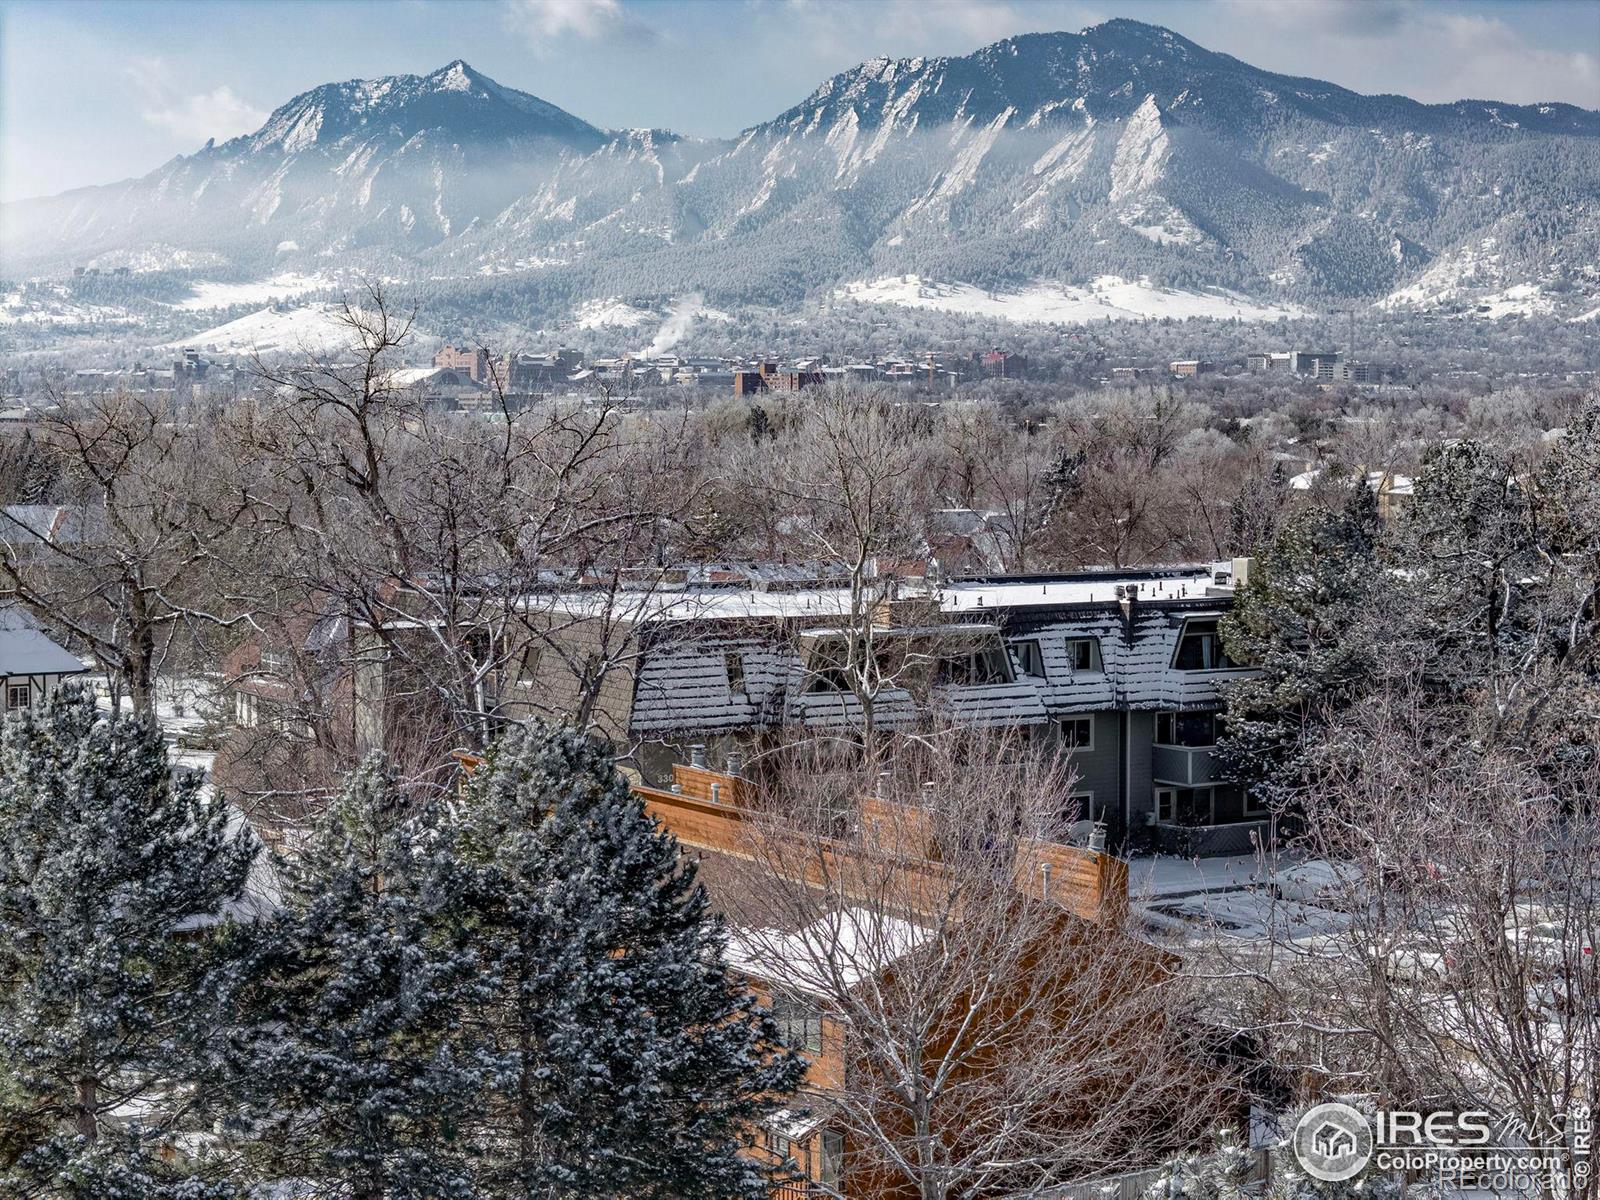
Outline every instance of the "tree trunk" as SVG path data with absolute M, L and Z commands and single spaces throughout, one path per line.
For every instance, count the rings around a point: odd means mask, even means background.
M 97 1095 L 97 1079 L 90 1077 L 79 1078 L 76 1087 L 76 1101 L 74 1107 L 74 1126 L 77 1133 L 91 1143 L 98 1140 Z

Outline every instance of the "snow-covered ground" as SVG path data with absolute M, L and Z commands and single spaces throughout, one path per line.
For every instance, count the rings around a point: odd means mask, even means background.
M 1133 858 L 1129 864 L 1129 898 L 1142 923 L 1168 937 L 1185 938 L 1219 933 L 1233 939 L 1317 940 L 1342 931 L 1348 924 L 1347 916 L 1329 902 L 1337 879 L 1328 862 L 1304 860 L 1286 853 L 1193 859 L 1164 855 Z
M 201 281 L 193 284 L 194 295 L 175 304 L 174 308 L 185 311 L 199 311 L 248 304 L 265 304 L 336 286 L 336 281 L 322 276 L 285 272 L 267 279 L 248 282 L 227 282 Z
M 615 327 L 634 327 L 660 319 L 658 313 L 629 304 L 617 297 L 585 302 L 575 313 L 575 322 L 578 328 L 589 330 L 610 326 Z
M 1476 303 L 1474 316 L 1497 320 L 1507 316 L 1521 316 L 1542 315 L 1553 311 L 1555 303 L 1551 297 L 1544 295 L 1537 284 L 1526 283 L 1512 286 L 1495 293 L 1483 296 Z
M 1497 270 L 1500 258 L 1495 237 L 1485 237 L 1476 245 L 1462 246 L 1437 258 L 1410 284 L 1395 291 L 1373 306 L 1380 309 L 1425 308 L 1446 304 L 1460 296 L 1464 288 L 1492 277 Z
M 1146 278 L 1134 281 L 1113 275 L 1100 276 L 1086 287 L 1041 281 L 1016 290 L 989 291 L 967 283 L 942 283 L 907 274 L 854 283 L 834 291 L 834 298 L 858 303 L 922 308 L 1034 324 L 1081 324 L 1105 320 L 1216 318 L 1257 322 L 1304 316 L 1306 311 L 1295 306 L 1258 303 L 1224 288 L 1196 291 L 1159 287 Z
M 351 332 L 339 322 L 340 309 L 336 305 L 318 304 L 281 311 L 268 308 L 170 343 L 170 348 L 191 347 L 215 347 L 218 352 L 231 353 L 325 352 L 348 346 L 352 343 Z
M 0 296 L 0 325 L 48 325 L 109 323 L 128 324 L 133 320 L 132 315 L 122 308 L 73 302 L 66 298 L 66 289 L 58 285 L 45 292 L 36 291 L 25 295 L 20 291 L 13 291 Z

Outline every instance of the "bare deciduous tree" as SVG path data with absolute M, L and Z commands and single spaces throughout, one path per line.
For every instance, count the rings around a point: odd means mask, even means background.
M 1054 1184 L 1148 1161 L 1195 1142 L 1237 1099 L 1227 1074 L 1206 1057 L 1207 1034 L 1189 1021 L 1189 1001 L 1171 960 L 1131 934 L 1115 904 L 1089 918 L 1064 907 L 1080 901 L 1068 869 L 1091 869 L 1083 856 L 1052 861 L 1045 841 L 1065 830 L 1069 772 L 1060 760 L 1034 754 L 1014 738 L 951 728 L 922 742 L 904 744 L 892 770 L 875 780 L 843 773 L 830 789 L 813 770 L 795 778 L 751 841 L 744 891 L 758 906 L 733 937 L 737 956 L 790 1005 L 811 1006 L 843 1031 L 820 1095 L 846 1134 L 846 1194 L 906 1194 L 932 1200 L 1003 1193 L 1028 1196 Z

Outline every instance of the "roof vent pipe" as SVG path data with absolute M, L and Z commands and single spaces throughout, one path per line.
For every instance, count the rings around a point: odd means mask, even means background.
M 737 777 L 741 775 L 744 763 L 744 756 L 741 750 L 729 750 L 726 756 L 726 773 L 730 776 Z
M 1042 880 L 1042 898 L 1049 901 L 1051 894 L 1051 882 L 1052 864 L 1045 862 L 1040 865 Z
M 707 766 L 706 747 L 703 743 L 697 743 L 690 746 L 690 766 L 703 769 Z

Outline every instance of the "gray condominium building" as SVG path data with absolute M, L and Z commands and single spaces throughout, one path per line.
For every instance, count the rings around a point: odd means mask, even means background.
M 746 761 L 779 739 L 860 728 L 867 699 L 875 729 L 910 727 L 938 713 L 949 722 L 1021 728 L 1070 752 L 1075 781 L 1069 809 L 1105 825 L 1111 845 L 1205 854 L 1241 852 L 1269 830 L 1269 817 L 1239 787 L 1222 779 L 1212 752 L 1218 737 L 1223 684 L 1247 672 L 1227 658 L 1217 628 L 1251 565 L 1242 560 L 1137 570 L 1097 569 L 1047 575 L 969 578 L 910 586 L 870 606 L 836 580 L 780 577 L 763 582 L 686 581 L 630 597 L 566 594 L 541 600 L 543 634 L 532 641 L 502 695 L 503 715 L 561 715 L 579 707 L 649 783 L 665 784 L 673 763 L 704 752 L 714 766 L 732 756 Z

